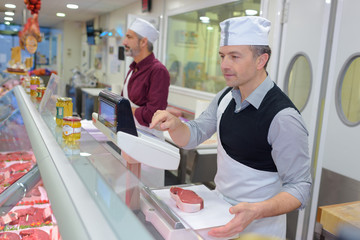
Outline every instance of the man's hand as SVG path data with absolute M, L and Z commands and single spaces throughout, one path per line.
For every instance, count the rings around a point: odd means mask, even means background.
M 152 121 L 149 127 L 154 128 L 161 131 L 168 131 L 174 143 L 181 147 L 185 146 L 188 142 L 190 138 L 190 131 L 187 125 L 181 122 L 181 120 L 175 116 L 166 111 L 162 110 L 157 110 L 153 116 Z
M 251 222 L 259 217 L 259 214 L 255 203 L 250 203 L 242 202 L 230 208 L 229 211 L 231 214 L 235 214 L 234 218 L 228 223 L 226 225 L 216 228 L 213 229 L 208 232 L 209 235 L 216 237 L 221 237 L 225 238 L 228 237 L 232 237 L 237 234 L 243 231 Z
M 149 127 L 152 128 L 154 128 L 160 131 L 168 131 L 170 132 L 176 130 L 177 127 L 182 124 L 180 119 L 179 119 L 167 111 L 161 110 L 159 110 L 155 112 L 153 116 L 152 121 Z
M 301 203 L 298 199 L 289 193 L 285 192 L 281 192 L 269 199 L 261 202 L 253 203 L 242 202 L 230 208 L 229 211 L 231 214 L 235 214 L 235 217 L 228 223 L 224 226 L 215 228 L 208 232 L 209 235 L 217 237 L 231 237 L 238 233 L 242 232 L 250 223 L 257 219 L 276 216 L 290 212 L 300 207 Z

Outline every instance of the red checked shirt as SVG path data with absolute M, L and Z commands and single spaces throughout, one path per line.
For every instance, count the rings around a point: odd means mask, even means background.
M 170 77 L 167 69 L 161 62 L 156 59 L 152 52 L 150 55 L 138 63 L 134 62 L 131 63 L 129 72 L 126 77 L 124 87 L 127 80 L 128 82 L 128 95 L 131 102 L 139 106 L 135 112 L 135 118 L 142 126 L 148 126 L 151 122 L 153 114 L 158 110 L 162 110 L 166 109 L 170 82 Z M 132 73 L 129 79 L 127 79 L 131 71 Z

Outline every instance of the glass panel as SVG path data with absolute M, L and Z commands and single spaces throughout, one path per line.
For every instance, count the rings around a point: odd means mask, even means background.
M 18 106 L 13 90 L 11 90 L 1 97 L 0 98 L 0 152 L 21 151 L 27 151 L 31 150 L 31 144 L 27 135 L 22 116 L 19 110 Z
M 289 97 L 301 112 L 304 108 L 310 95 L 312 76 L 310 65 L 308 60 L 305 56 L 301 55 L 296 55 L 293 59 L 288 69 L 287 74 L 286 82 L 287 86 L 286 90 Z
M 341 91 L 340 96 L 342 113 L 346 120 L 350 122 L 350 125 L 355 125 L 360 123 L 360 57 L 358 56 L 352 59 L 351 64 L 347 65 L 349 66 L 346 70 L 343 79 L 341 79 L 342 83 L 341 84 Z
M 171 84 L 174 85 L 203 91 L 216 93 L 226 86 L 220 67 L 220 59 L 218 54 L 220 37 L 220 30 L 219 23 L 224 20 L 231 17 L 245 16 L 247 13 L 253 15 L 259 15 L 260 7 L 260 1 L 256 0 L 246 0 L 226 4 L 171 16 L 168 19 L 168 29 L 166 57 L 166 66 L 169 71 L 171 78 Z
M 94 127 L 90 121 L 82 121 L 81 138 L 77 141 L 70 143 L 63 140 L 62 133 L 62 128 L 57 126 L 54 117 L 54 111 L 55 107 L 53 103 L 57 98 L 57 91 L 60 78 L 53 74 L 50 80 L 48 87 L 41 103 L 44 106 L 40 112 L 41 116 L 69 161 L 103 214 L 108 221 L 110 226 L 119 239 L 162 239 L 155 227 L 147 222 L 145 214 L 140 207 L 140 201 L 146 202 L 140 199 L 144 198 L 146 188 L 140 180 L 131 172 L 125 167 L 126 161 L 120 157 L 118 152 L 111 148 L 106 139 L 101 139 L 99 130 Z M 197 234 L 188 228 L 188 236 L 193 237 L 190 239 L 198 239 Z M 159 216 L 160 221 L 165 221 L 163 216 Z M 154 207 L 149 202 L 149 206 Z

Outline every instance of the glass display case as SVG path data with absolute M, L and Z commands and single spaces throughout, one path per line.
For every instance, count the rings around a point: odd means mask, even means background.
M 33 169 L 34 175 L 38 177 L 40 173 L 58 225 L 62 239 L 202 239 L 191 227 L 185 226 L 176 214 L 154 195 L 153 191 L 145 185 L 127 169 L 118 149 L 103 138 L 96 138 L 101 134 L 95 129 L 85 127 L 86 122 L 82 122 L 81 136 L 80 140 L 69 143 L 64 141 L 62 135 L 62 129 L 56 125 L 56 100 L 58 96 L 58 79 L 51 77 L 45 94 L 40 103 L 33 101 L 21 86 L 17 86 L 9 93 L 6 99 L 1 98 L 0 105 L 1 111 L 0 128 L 1 140 L 6 139 L 6 144 L 1 144 L 1 149 L 24 150 L 32 149 L 37 163 Z M 17 139 L 22 139 L 12 144 Z M 31 180 L 26 180 L 25 185 Z

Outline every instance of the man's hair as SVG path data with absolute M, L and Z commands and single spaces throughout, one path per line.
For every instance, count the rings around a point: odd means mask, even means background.
M 148 39 L 147 44 L 147 48 L 149 52 L 153 52 L 153 45 Z M 140 43 L 140 40 L 144 38 L 145 37 L 143 37 L 140 35 L 136 33 L 135 33 L 137 36 L 139 40 Z
M 254 56 L 254 58 L 256 58 L 263 54 L 267 53 L 269 57 L 268 60 L 264 66 L 265 71 L 267 66 L 267 65 L 270 59 L 271 54 L 271 50 L 269 46 L 267 45 L 250 45 L 250 48 Z

